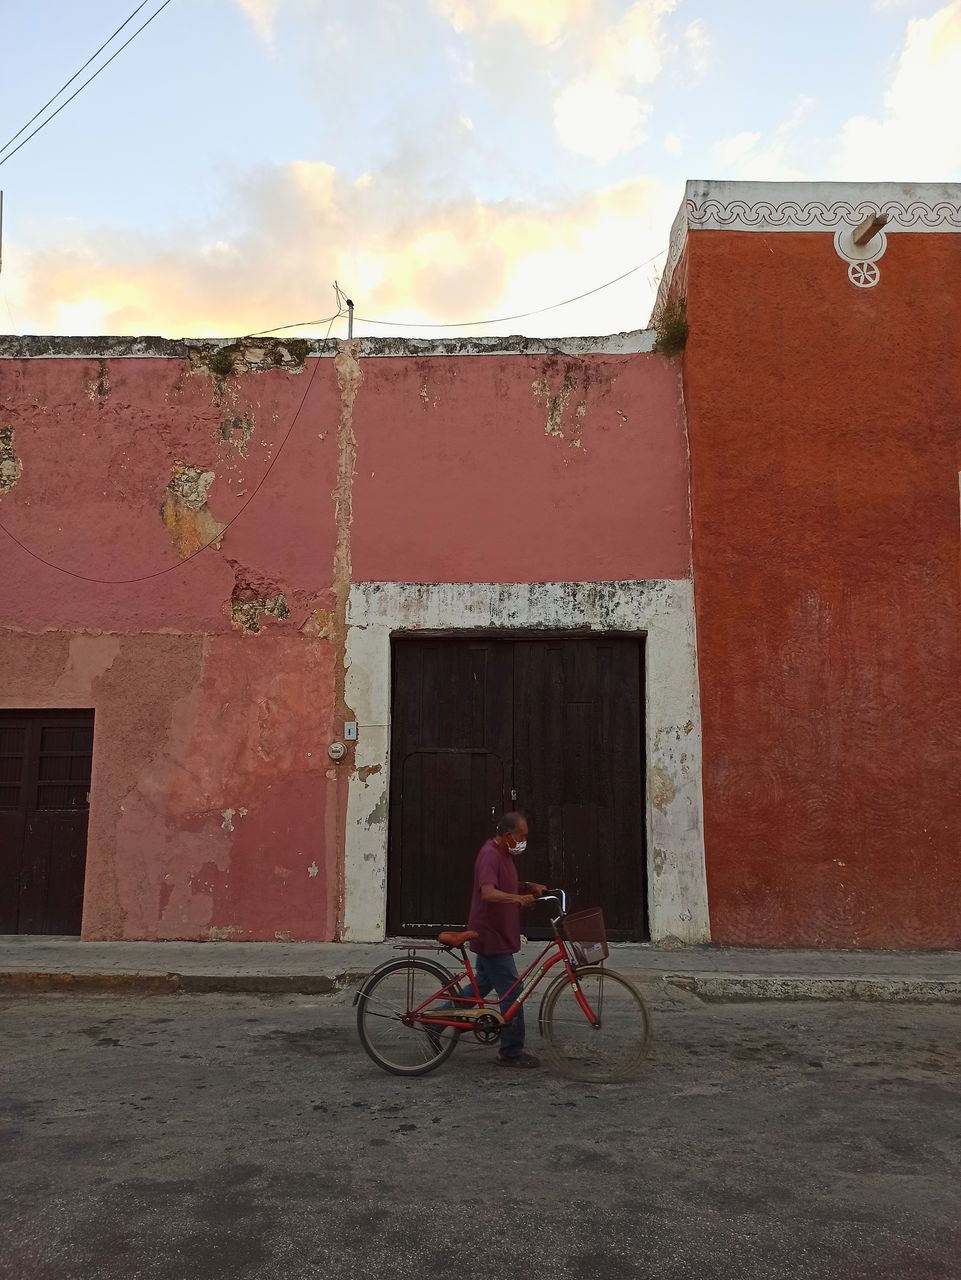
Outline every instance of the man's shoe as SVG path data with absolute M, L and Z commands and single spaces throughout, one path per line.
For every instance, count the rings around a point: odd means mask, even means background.
M 497 1061 L 501 1066 L 520 1068 L 538 1068 L 540 1063 L 536 1056 L 525 1051 L 518 1055 L 508 1056 L 498 1054 Z

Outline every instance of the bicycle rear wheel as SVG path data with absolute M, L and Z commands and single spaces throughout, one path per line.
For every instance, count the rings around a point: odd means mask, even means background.
M 382 1069 L 393 1074 L 408 1076 L 423 1075 L 441 1065 L 452 1054 L 457 1042 L 456 1032 L 446 1027 L 428 1028 L 420 1024 L 406 1025 L 403 1020 L 408 1011 L 417 1008 L 441 988 L 453 981 L 454 976 L 437 962 L 411 956 L 390 962 L 373 973 L 360 989 L 357 1002 L 357 1025 L 360 1041 L 366 1053 Z
M 617 1083 L 636 1078 L 641 1071 L 651 1038 L 651 1019 L 646 1003 L 637 988 L 622 975 L 599 966 L 576 969 L 576 976 L 584 998 L 599 1019 L 599 1027 L 592 1026 L 578 1002 L 573 988 L 565 976 L 558 979 L 545 996 L 540 1019 L 546 1057 L 551 1065 L 568 1078 L 595 1083 Z

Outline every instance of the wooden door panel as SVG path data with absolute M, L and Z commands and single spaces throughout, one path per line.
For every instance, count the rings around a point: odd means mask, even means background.
M 525 855 L 523 875 L 566 888 L 574 906 L 602 905 L 611 937 L 624 940 L 645 937 L 644 887 L 645 875 L 645 819 L 643 784 L 641 647 L 638 640 L 553 638 L 517 642 L 515 652 L 515 736 L 514 781 L 518 806 L 528 814 L 531 826 L 530 859 Z
M 502 802 L 505 770 L 501 759 L 487 752 L 454 750 L 415 752 L 402 763 L 401 896 L 399 925 L 405 930 L 433 932 L 466 922 L 474 855 L 489 833 L 491 825 L 491 797 L 496 797 L 495 806 Z
M 0 718 L 0 933 L 16 933 L 18 928 L 20 871 L 26 821 L 28 745 L 29 723 L 15 718 L 7 713 Z
M 27 933 L 79 933 L 82 913 L 93 737 L 92 711 L 42 711 L 0 712 L 0 931 Z
M 500 810 L 517 807 L 528 813 L 531 841 L 518 866 L 522 877 L 566 888 L 575 906 L 603 905 L 612 938 L 625 940 L 645 937 L 645 821 L 643 739 L 643 650 L 639 639 L 542 636 L 530 638 L 493 637 L 399 639 L 394 651 L 389 876 L 389 925 L 392 932 L 433 932 L 437 926 L 462 922 L 467 909 L 473 859 Z M 532 937 L 543 933 L 530 916 L 524 926 Z
M 510 649 L 502 643 L 474 640 L 419 639 L 400 639 L 394 645 L 388 879 L 388 925 L 391 933 L 423 936 L 465 921 L 469 905 L 473 857 L 507 800 L 511 732 Z

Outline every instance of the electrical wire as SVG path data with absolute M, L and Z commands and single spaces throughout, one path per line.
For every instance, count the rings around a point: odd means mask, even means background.
M 370 324 L 385 326 L 409 328 L 461 328 L 500 323 L 522 319 L 541 314 L 569 305 L 604 290 L 636 273 L 660 257 L 667 250 L 662 250 L 647 260 L 633 267 L 615 278 L 568 299 L 526 312 L 483 320 L 438 323 L 384 320 L 361 316 L 355 316 L 355 320 Z
M 54 111 L 47 117 L 15 147 L 0 159 L 0 167 L 4 164 L 44 128 L 113 62 L 143 30 L 152 23 L 171 2 L 171 0 L 164 0 L 159 8 L 89 77 Z
M 263 336 L 291 329 L 305 327 L 317 326 L 329 323 L 331 323 L 345 313 L 343 309 L 341 309 L 332 316 L 318 320 L 278 326 L 274 328 L 261 330 L 246 334 L 245 337 L 252 337 Z
M 579 301 L 614 285 L 643 269 L 666 253 L 665 249 L 610 280 L 571 298 L 529 311 L 512 315 L 460 322 L 446 322 L 442 323 L 376 319 L 355 315 L 355 320 L 370 324 L 393 327 L 441 329 L 450 328 L 465 328 L 500 323 L 527 318 L 555 310 Z M 284 330 L 322 324 L 327 322 L 326 318 L 322 320 L 310 320 L 263 330 L 249 336 L 259 336 Z
M 261 490 L 279 459 L 304 408 L 330 337 L 330 329 L 338 316 L 333 316 L 320 352 L 316 358 L 302 398 L 294 414 L 289 426 L 272 459 L 254 490 L 236 513 L 226 523 L 216 537 L 176 563 L 151 573 L 129 578 L 102 578 L 85 575 L 66 568 L 49 560 L 35 552 L 0 522 L 0 530 L 33 559 L 49 568 L 78 580 L 103 585 L 126 585 L 153 580 L 183 567 L 223 538 L 228 529 L 242 516 Z
M 23 134 L 56 100 L 77 78 L 107 47 L 116 37 L 149 2 L 149 0 L 142 0 L 125 20 L 94 53 L 20 129 L 0 148 L 0 154 L 7 150 L 13 142 Z

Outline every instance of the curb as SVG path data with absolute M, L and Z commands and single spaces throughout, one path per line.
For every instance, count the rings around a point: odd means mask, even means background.
M 791 1001 L 950 1004 L 961 1003 L 961 978 L 910 978 L 874 976 L 736 975 L 705 974 L 701 975 L 664 975 L 664 981 L 707 1002 L 730 1002 Z
M 347 971 L 334 975 L 320 975 L 150 974 L 135 973 L 127 974 L 77 974 L 62 972 L 0 972 L 0 993 L 20 994 L 61 992 L 65 993 L 170 994 L 182 993 L 189 994 L 235 993 L 240 994 L 332 994 L 345 989 L 366 976 L 367 971 Z
M 749 974 L 666 974 L 646 972 L 624 973 L 642 987 L 669 987 L 705 1002 L 724 1003 L 776 1001 L 961 1004 L 961 978 L 907 978 L 892 976 L 828 976 Z M 84 973 L 17 971 L 0 972 L 0 993 L 30 993 L 205 994 L 223 993 L 279 995 L 290 994 L 327 995 L 347 990 L 365 978 L 370 970 L 362 969 L 330 974 L 208 974 Z

